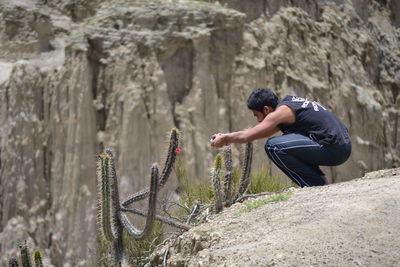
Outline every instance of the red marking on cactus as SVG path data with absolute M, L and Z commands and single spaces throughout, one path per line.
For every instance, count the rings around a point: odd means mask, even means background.
M 178 154 L 182 152 L 180 148 L 176 148 L 175 151 L 176 154 Z

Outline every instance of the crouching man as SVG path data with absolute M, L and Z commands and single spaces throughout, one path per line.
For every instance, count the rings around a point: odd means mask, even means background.
M 319 166 L 335 166 L 344 163 L 349 157 L 351 153 L 351 140 L 346 126 L 333 114 L 319 103 L 312 100 L 294 96 L 287 96 L 280 102 L 274 92 L 268 89 L 256 89 L 248 98 L 247 105 L 259 123 L 252 128 L 246 130 L 224 134 L 220 133 L 214 135 L 210 146 L 219 147 L 233 143 L 247 143 L 258 139 L 270 137 L 279 131 L 283 131 L 283 135 L 269 138 L 265 145 L 265 150 L 270 159 L 294 182 L 301 187 L 308 186 L 318 186 L 328 184 L 327 180 Z

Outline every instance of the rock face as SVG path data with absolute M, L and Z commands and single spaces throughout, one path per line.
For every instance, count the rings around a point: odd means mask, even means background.
M 71 266 L 85 265 L 85 261 L 94 249 L 95 155 L 105 147 L 111 147 L 117 151 L 121 191 L 124 195 L 145 187 L 151 163 L 162 159 L 166 134 L 175 125 L 183 132 L 183 153 L 192 177 L 206 177 L 213 153 L 207 143 L 213 133 L 240 130 L 255 123 L 244 105 L 249 93 L 257 87 L 270 87 L 280 95 L 293 94 L 316 99 L 335 113 L 348 125 L 353 139 L 353 152 L 349 161 L 338 168 L 325 168 L 334 181 L 348 180 L 370 170 L 400 166 L 399 122 L 400 106 L 400 22 L 398 1 L 369 1 L 365 0 L 341 1 L 247 1 L 225 0 L 220 4 L 189 1 L 94 1 L 22 0 L 3 0 L 0 4 L 0 134 L 0 255 L 12 255 L 17 240 L 28 238 L 50 256 L 53 264 Z M 258 142 L 259 146 L 254 167 L 269 164 L 262 148 L 264 143 Z
M 400 237 L 396 234 L 400 225 L 400 209 L 398 208 L 400 183 L 400 169 L 394 169 L 381 172 L 368 173 L 364 178 L 322 187 L 291 189 L 292 194 L 288 200 L 266 204 L 246 213 L 238 213 L 245 205 L 239 202 L 206 223 L 192 229 L 166 244 L 154 253 L 150 266 L 180 266 L 347 266 L 396 266 L 400 260 L 400 256 L 397 252 L 400 248 Z

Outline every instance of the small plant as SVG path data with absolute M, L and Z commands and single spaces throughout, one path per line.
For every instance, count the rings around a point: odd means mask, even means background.
M 250 186 L 247 194 L 256 194 L 264 192 L 276 192 L 281 191 L 289 187 L 294 186 L 294 183 L 287 179 L 283 179 L 280 175 L 274 175 L 270 173 L 270 169 L 265 168 L 267 167 L 262 167 L 262 168 L 252 173 L 250 180 Z
M 246 206 L 235 214 L 238 215 L 242 214 L 246 212 L 249 212 L 259 207 L 272 202 L 283 201 L 289 199 L 292 194 L 292 192 L 285 192 L 287 193 L 283 193 L 277 194 L 278 195 L 266 199 L 254 200 L 247 200 L 242 203 Z
M 192 207 L 195 203 L 195 202 L 199 202 L 205 204 L 211 204 L 214 198 L 212 189 L 209 180 L 189 178 L 185 167 L 182 161 L 178 159 L 174 167 L 174 171 L 178 181 L 179 186 L 178 188 L 180 199 L 180 204 L 188 207 Z
M 150 187 L 134 194 L 122 203 L 119 202 L 118 184 L 115 166 L 115 158 L 113 153 L 109 148 L 99 155 L 97 164 L 98 190 L 98 223 L 101 235 L 106 241 L 110 243 L 113 250 L 113 260 L 115 264 L 120 264 L 122 261 L 124 250 L 123 229 L 125 229 L 129 236 L 137 240 L 141 240 L 151 234 L 155 219 L 162 222 L 181 229 L 188 230 L 189 226 L 161 216 L 156 215 L 156 208 L 157 192 L 166 182 L 170 174 L 176 158 L 176 154 L 180 152 L 178 148 L 178 133 L 177 129 L 172 129 L 171 134 L 167 157 L 164 167 L 160 175 L 157 164 L 153 164 L 151 168 Z M 140 230 L 132 223 L 124 212 L 130 212 L 147 218 L 143 230 Z M 132 203 L 145 198 L 148 197 L 148 210 L 147 212 L 132 208 L 127 207 Z
M 150 260 L 151 254 L 154 250 L 164 239 L 164 228 L 162 223 L 158 221 L 155 221 L 152 231 L 146 239 L 140 240 L 135 239 L 131 237 L 128 233 L 124 231 L 123 235 L 124 253 L 128 266 L 145 266 Z M 97 233 L 96 240 L 96 254 L 91 258 L 89 266 L 96 267 L 100 266 L 105 267 L 110 266 L 114 266 L 110 261 L 108 256 L 108 252 L 112 249 L 112 244 L 104 239 L 99 233 Z
M 127 258 L 128 263 L 132 266 L 145 266 L 150 260 L 151 254 L 158 244 L 160 244 L 163 240 L 163 224 L 157 220 L 154 224 L 152 231 L 148 236 L 147 240 L 140 240 L 132 239 L 128 234 L 124 234 L 125 254 Z

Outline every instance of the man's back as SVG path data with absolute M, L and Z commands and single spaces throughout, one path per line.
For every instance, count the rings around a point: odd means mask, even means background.
M 289 133 L 298 133 L 307 136 L 322 145 L 335 145 L 350 144 L 350 137 L 346 127 L 334 114 L 317 102 L 309 99 L 292 96 L 287 96 L 277 105 L 279 106 L 285 105 L 291 108 L 295 115 L 296 121 L 292 124 L 280 124 L 279 127 L 282 132 L 286 134 Z

